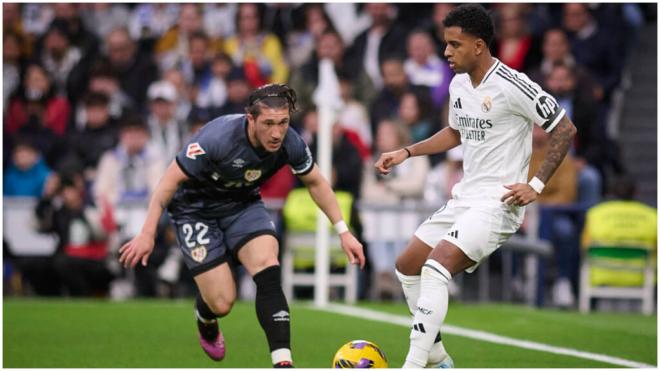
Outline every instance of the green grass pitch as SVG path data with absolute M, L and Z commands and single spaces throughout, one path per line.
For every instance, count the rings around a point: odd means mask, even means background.
M 208 359 L 199 346 L 194 322 L 193 301 L 139 300 L 118 303 L 105 301 L 82 300 L 5 299 L 3 307 L 3 366 L 11 368 L 88 368 L 92 367 L 115 368 L 133 367 L 138 368 L 271 368 L 266 340 L 257 321 L 253 303 L 238 302 L 230 315 L 220 321 L 227 343 L 227 357 L 219 364 Z M 510 337 L 612 356 L 655 365 L 657 361 L 657 321 L 655 316 L 649 317 L 631 314 L 584 314 L 497 304 L 484 305 L 452 304 L 447 317 L 448 324 Z M 407 351 L 409 331 L 406 327 L 313 310 L 305 303 L 291 304 L 292 325 L 292 342 L 296 367 L 313 368 L 329 368 L 335 351 L 348 340 L 365 339 L 377 343 L 388 357 L 390 367 L 400 367 Z M 572 357 L 490 343 L 453 335 L 444 335 L 443 339 L 457 366 L 463 368 L 572 368 L 617 367 L 609 364 Z M 365 304 L 359 306 L 402 315 L 406 314 L 405 304 Z

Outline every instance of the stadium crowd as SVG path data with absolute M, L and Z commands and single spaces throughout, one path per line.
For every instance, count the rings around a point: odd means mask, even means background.
M 450 197 L 451 186 L 461 179 L 461 150 L 408 162 L 384 179 L 371 166 L 380 153 L 426 138 L 447 125 L 448 86 L 453 74 L 445 59 L 442 20 L 453 4 L 316 3 L 312 4 L 219 4 L 3 3 L 3 172 L 4 197 L 23 196 L 38 200 L 35 212 L 39 231 L 58 236 L 57 250 L 48 257 L 25 257 L 4 243 L 5 293 L 49 295 L 175 296 L 190 295 L 194 286 L 176 251 L 173 231 L 165 217 L 149 265 L 126 273 L 116 262 L 116 248 L 133 235 L 158 179 L 190 135 L 211 119 L 224 114 L 243 113 L 250 90 L 270 82 L 287 83 L 298 92 L 299 107 L 292 124 L 315 152 L 318 117 L 312 98 L 319 81 L 319 63 L 323 58 L 333 61 L 344 103 L 333 130 L 333 188 L 350 193 L 352 199 L 394 204 L 410 200 L 441 204 Z M 557 303 L 571 307 L 576 286 L 582 217 L 560 211 L 572 207 L 583 211 L 602 200 L 609 180 L 623 173 L 616 140 L 606 130 L 611 101 L 647 13 L 643 4 L 528 4 L 486 4 L 496 21 L 497 37 L 491 46 L 494 56 L 510 67 L 524 72 L 557 98 L 579 130 L 568 156 L 538 201 L 550 207 L 541 213 L 540 237 L 551 240 L 555 249 L 555 287 Z M 351 224 L 363 238 L 370 262 L 367 274 L 363 274 L 360 297 L 381 298 L 396 296 L 398 285 L 393 274 L 393 259 L 407 242 L 402 236 L 384 241 L 364 231 L 357 210 Z M 298 182 L 288 170 L 282 170 L 261 189 L 264 199 L 283 201 Z M 536 126 L 530 172 L 540 165 L 547 143 L 547 135 Z

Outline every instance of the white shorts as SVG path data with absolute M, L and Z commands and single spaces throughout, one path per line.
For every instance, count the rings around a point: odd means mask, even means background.
M 447 204 L 438 210 L 421 224 L 415 232 L 415 236 L 432 248 L 436 247 L 443 239 L 455 245 L 465 253 L 467 257 L 477 263 L 465 270 L 471 274 L 485 257 L 486 258 L 504 243 L 513 234 L 520 228 L 519 215 L 504 204 L 496 205 L 462 206 L 456 206 L 454 200 L 450 200 Z

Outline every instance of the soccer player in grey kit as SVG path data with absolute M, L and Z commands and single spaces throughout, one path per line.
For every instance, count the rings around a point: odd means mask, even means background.
M 121 247 L 119 261 L 125 266 L 146 265 L 153 249 L 157 223 L 166 206 L 176 231 L 178 243 L 199 290 L 196 300 L 196 314 L 201 347 L 215 361 L 223 360 L 225 353 L 224 339 L 216 318 L 225 316 L 229 313 L 236 298 L 236 287 L 228 261 L 232 260 L 242 264 L 255 281 L 257 289 L 255 304 L 258 319 L 267 337 L 274 367 L 281 368 L 292 367 L 289 308 L 281 287 L 281 278 L 274 224 L 260 199 L 259 186 L 286 164 L 306 185 L 314 201 L 330 219 L 340 237 L 342 247 L 352 264 L 364 266 L 365 260 L 362 245 L 348 230 L 331 187 L 314 163 L 309 149 L 300 136 L 289 127 L 291 112 L 295 111 L 296 95 L 294 90 L 285 85 L 271 84 L 260 87 L 251 94 L 245 114 L 228 115 L 219 117 L 206 124 L 181 150 L 165 172 L 150 201 L 147 216 L 140 234 Z

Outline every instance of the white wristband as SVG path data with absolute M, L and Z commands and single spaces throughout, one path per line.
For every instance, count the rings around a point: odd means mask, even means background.
M 541 180 L 536 177 L 533 177 L 529 182 L 530 187 L 535 190 L 537 194 L 541 194 L 545 186 L 545 185 Z
M 345 232 L 349 231 L 349 229 L 345 221 L 341 220 L 335 224 L 334 225 L 335 231 L 338 233 L 336 234 L 341 234 Z

